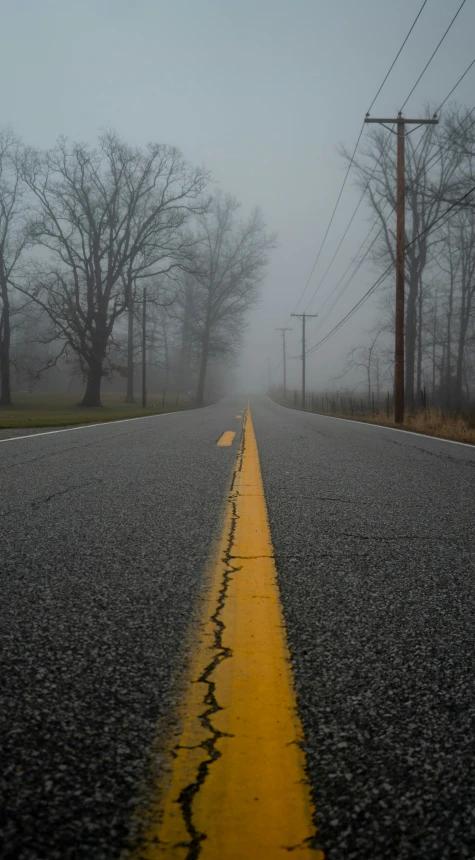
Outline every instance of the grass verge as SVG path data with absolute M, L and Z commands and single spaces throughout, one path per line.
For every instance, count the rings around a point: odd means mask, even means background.
M 314 414 L 328 415 L 333 417 L 390 427 L 450 440 L 475 445 L 475 428 L 470 420 L 463 416 L 447 413 L 437 408 L 428 408 L 427 410 L 414 413 L 407 413 L 403 424 L 399 425 L 394 422 L 394 417 L 388 418 L 385 412 L 378 413 L 374 416 L 359 416 L 315 410 Z M 279 398 L 272 398 L 280 405 L 290 408 L 300 408 Z
M 128 404 L 124 402 L 124 395 L 106 394 L 102 396 L 103 407 L 82 407 L 77 405 L 81 395 L 59 394 L 50 394 L 19 392 L 12 395 L 14 406 L 0 406 L 0 428 L 54 427 L 103 422 L 165 413 L 193 408 L 194 404 L 188 395 L 172 393 L 167 393 L 163 401 L 163 395 L 148 395 L 148 407 L 143 409 L 139 404 Z

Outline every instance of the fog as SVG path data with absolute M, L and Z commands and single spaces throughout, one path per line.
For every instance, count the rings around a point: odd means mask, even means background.
M 300 320 L 289 318 L 309 276 L 347 169 L 337 147 L 343 143 L 351 152 L 366 112 L 421 4 L 405 0 L 335 0 L 330 4 L 308 0 L 202 0 L 134 0 L 84 0 L 80 4 L 58 0 L 26 0 L 3 6 L 0 57 L 3 84 L 2 122 L 10 124 L 27 144 L 50 148 L 61 134 L 78 141 L 94 142 L 102 129 L 114 129 L 128 142 L 142 146 L 152 140 L 178 146 L 188 160 L 208 168 L 215 184 L 239 199 L 245 216 L 256 204 L 262 209 L 269 231 L 278 233 L 278 247 L 271 251 L 258 308 L 251 313 L 235 377 L 240 388 L 267 389 L 270 371 L 272 385 L 281 383 L 281 339 L 275 328 L 288 324 L 288 384 L 296 388 L 300 383 Z M 372 115 L 395 116 L 460 4 L 457 0 L 430 0 L 372 109 Z M 315 298 L 308 303 L 334 253 L 359 198 L 351 173 L 317 266 L 298 310 L 315 314 L 345 270 L 370 227 L 370 210 L 363 203 L 331 268 Z M 426 106 L 440 103 L 472 59 L 475 5 L 467 3 L 405 108 L 405 116 L 423 116 Z M 308 356 L 308 389 L 323 390 L 342 371 L 349 348 L 362 344 L 375 316 L 376 293 L 326 345 Z M 364 293 L 380 271 L 370 261 L 364 265 L 321 328 L 323 337 Z M 472 108 L 475 68 L 458 87 L 454 97 L 460 105 Z M 308 346 L 316 342 L 310 320 Z

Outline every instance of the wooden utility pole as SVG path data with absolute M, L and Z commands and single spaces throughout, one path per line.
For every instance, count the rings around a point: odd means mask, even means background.
M 282 333 L 283 347 L 283 381 L 284 401 L 286 398 L 286 387 L 287 389 L 286 382 L 286 332 L 293 330 L 288 327 L 282 327 L 280 328 L 276 328 L 276 331 L 280 331 Z
M 143 320 L 142 343 L 142 401 L 141 405 L 145 408 L 147 404 L 146 389 L 146 287 L 143 288 Z
M 365 117 L 365 123 L 376 123 L 384 125 L 392 132 L 397 134 L 397 202 L 396 225 L 396 297 L 395 320 L 395 372 L 394 376 L 395 400 L 395 423 L 403 424 L 404 418 L 404 356 L 405 348 L 404 313 L 405 269 L 405 130 L 405 124 L 418 125 L 434 125 L 438 123 L 438 119 L 411 119 L 403 118 L 400 111 L 397 118 L 375 118 Z M 389 127 L 390 123 L 397 126 L 397 133 Z
M 127 352 L 127 390 L 125 402 L 128 403 L 135 403 L 134 394 L 134 301 L 132 291 L 132 287 L 130 290 L 128 305 L 128 329 Z
M 317 317 L 319 314 L 297 314 L 293 313 L 290 315 L 302 319 L 302 409 L 305 409 L 305 405 L 306 393 L 305 389 L 306 383 L 306 331 L 305 324 L 307 318 Z

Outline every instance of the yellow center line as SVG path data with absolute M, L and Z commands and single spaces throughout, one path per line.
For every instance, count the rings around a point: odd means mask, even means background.
M 236 434 L 234 431 L 225 431 L 217 442 L 217 445 L 221 447 L 230 446 L 232 445 Z
M 134 854 L 135 860 L 155 860 L 162 857 L 183 860 L 288 860 L 290 852 L 301 860 L 322 860 L 324 854 L 315 847 L 314 809 L 306 776 L 302 729 L 298 713 L 278 587 L 255 435 L 248 410 L 218 554 L 213 566 L 212 583 L 205 607 L 201 631 L 192 660 L 189 683 L 181 709 L 181 736 L 171 752 L 167 768 L 157 789 L 154 808 L 149 811 L 152 818 L 141 845 Z

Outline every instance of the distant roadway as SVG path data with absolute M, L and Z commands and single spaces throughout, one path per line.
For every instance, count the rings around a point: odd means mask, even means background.
M 270 589 L 275 567 L 290 653 L 314 816 L 312 837 L 303 843 L 245 853 L 247 860 L 285 856 L 356 860 L 458 860 L 475 856 L 475 448 L 280 407 L 265 397 L 251 397 L 250 410 L 258 451 L 240 444 L 248 399 L 243 395 L 197 410 L 0 441 L 0 788 L 0 857 L 8 860 L 110 860 L 126 855 L 131 823 L 141 805 L 146 782 L 162 784 L 170 738 L 180 735 L 180 705 L 193 689 L 184 678 L 194 650 L 210 646 L 198 627 L 213 587 L 212 558 L 219 559 L 229 511 L 234 504 L 234 528 L 241 528 L 239 559 L 249 559 L 255 581 L 248 595 L 267 608 L 250 547 L 260 527 L 265 546 L 267 520 L 245 478 L 235 481 L 247 455 L 258 487 L 260 466 L 271 541 L 265 576 Z M 143 857 L 241 858 L 238 841 L 218 850 L 196 823 L 201 789 L 215 765 L 213 760 L 181 803 L 190 839 L 179 846 L 158 841 Z M 238 659 L 239 611 L 236 640 L 217 661 Z M 233 494 L 236 488 L 252 507 L 237 515 Z M 226 563 L 235 565 L 229 582 L 238 583 L 239 566 L 230 547 Z M 286 653 L 282 624 L 282 646 L 269 643 L 269 654 Z M 218 749 L 232 743 L 224 733 L 213 738 Z M 233 710 L 210 705 L 218 720 Z M 282 780 L 277 746 L 274 778 Z M 227 430 L 231 445 L 216 445 Z M 218 628 L 226 593 L 213 622 Z M 243 804 L 243 815 L 252 815 L 252 804 Z

